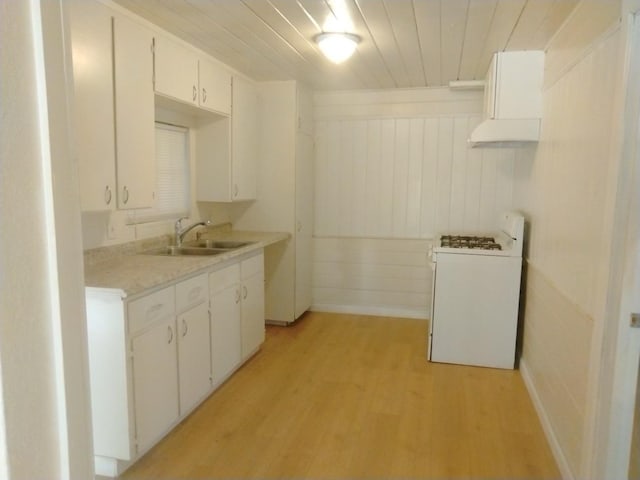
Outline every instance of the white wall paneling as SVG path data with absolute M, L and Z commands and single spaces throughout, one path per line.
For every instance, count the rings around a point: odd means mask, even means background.
M 532 152 L 512 149 L 470 149 L 467 144 L 469 134 L 481 120 L 482 92 L 452 92 L 448 89 L 400 89 L 389 91 L 339 92 L 318 93 L 315 97 L 316 134 L 315 193 L 315 246 L 313 288 L 314 309 L 427 318 L 431 298 L 431 272 L 427 265 L 426 251 L 437 233 L 453 231 L 483 232 L 496 230 L 500 212 L 513 208 L 515 165 Z
M 616 27 L 620 2 L 582 2 L 548 46 L 543 99 L 543 116 L 540 140 L 534 161 L 517 165 L 514 174 L 516 179 L 515 201 L 529 217 L 531 227 L 527 297 L 524 327 L 523 369 L 531 395 L 535 400 L 555 454 L 565 478 L 601 478 L 588 472 L 593 458 L 604 454 L 602 448 L 596 451 L 592 444 L 598 366 L 607 354 L 601 351 L 602 332 L 609 286 L 614 207 L 611 200 L 616 191 L 617 158 L 614 154 L 616 131 L 620 127 L 615 113 L 620 77 L 620 34 Z
M 514 149 L 470 149 L 467 145 L 468 135 L 480 120 L 480 116 L 474 114 L 425 118 L 346 119 L 318 121 L 316 127 L 316 219 L 315 232 L 317 236 L 375 237 L 396 238 L 431 238 L 440 231 L 490 231 L 496 229 L 499 213 L 512 207 L 514 162 L 518 159 Z
M 427 253 L 431 242 L 427 240 L 410 240 L 325 237 L 314 239 L 313 301 L 312 310 L 411 317 L 416 318 L 427 318 L 430 310 L 431 272 L 427 265 Z

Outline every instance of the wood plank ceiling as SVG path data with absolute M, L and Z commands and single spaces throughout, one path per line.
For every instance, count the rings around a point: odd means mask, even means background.
M 579 0 L 114 0 L 120 5 L 136 13 L 258 81 L 296 79 L 318 90 L 374 89 L 445 86 L 452 80 L 483 80 L 493 52 L 504 50 L 543 49 Z M 359 35 L 362 39 L 353 57 L 341 65 L 334 65 L 323 57 L 313 39 L 321 31 L 347 31 Z

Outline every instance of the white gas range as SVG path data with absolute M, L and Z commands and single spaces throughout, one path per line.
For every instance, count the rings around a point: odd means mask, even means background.
M 433 270 L 432 311 L 428 340 L 427 353 L 429 361 L 510 369 L 514 368 L 521 276 L 524 227 L 524 218 L 516 213 L 502 214 L 500 231 L 492 234 L 471 235 L 467 234 L 441 235 L 431 252 L 431 265 Z

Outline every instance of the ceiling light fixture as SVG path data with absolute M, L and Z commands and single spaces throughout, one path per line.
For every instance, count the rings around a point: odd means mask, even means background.
M 315 37 L 315 40 L 323 54 L 331 61 L 336 64 L 341 63 L 351 57 L 355 51 L 356 47 L 361 40 L 359 36 L 354 34 L 341 32 L 323 32 Z

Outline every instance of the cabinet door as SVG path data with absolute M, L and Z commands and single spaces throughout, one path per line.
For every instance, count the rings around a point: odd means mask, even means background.
M 155 70 L 155 92 L 189 104 L 198 105 L 198 59 L 195 52 L 180 44 L 162 36 L 156 36 L 154 48 Z
M 239 77 L 234 77 L 232 91 L 232 168 L 231 201 L 255 199 L 257 187 L 257 140 L 258 130 L 257 126 L 258 104 L 258 92 L 256 87 L 250 82 Z
M 178 350 L 180 415 L 186 415 L 208 392 L 211 384 L 210 369 L 210 339 L 208 305 L 203 303 L 178 316 L 177 320 L 178 340 Z
M 155 141 L 154 118 L 155 114 L 153 84 L 153 64 L 152 47 L 153 35 L 151 31 L 124 16 L 118 15 L 114 20 L 113 28 L 114 42 L 115 112 L 116 124 L 116 149 L 118 200 L 118 207 L 122 209 L 152 207 L 155 185 Z
M 219 113 L 222 113 L 227 115 L 231 114 L 231 77 L 230 73 L 220 66 L 203 59 L 199 59 L 199 93 L 200 107 Z
M 242 359 L 241 350 L 241 313 L 240 306 L 241 292 L 239 283 L 235 283 L 213 294 L 211 298 L 211 367 L 214 387 L 226 379 L 229 375 L 240 363 Z
M 86 211 L 111 210 L 115 205 L 115 142 L 113 96 L 112 35 L 111 12 L 99 2 L 76 0 L 70 4 L 74 83 L 74 104 L 76 140 L 76 149 L 78 158 L 81 210 Z
M 312 296 L 311 286 L 312 276 L 312 249 L 313 201 L 314 190 L 313 171 L 314 146 L 313 137 L 309 134 L 299 131 L 296 136 L 296 174 L 295 207 L 296 221 L 294 237 L 295 241 L 295 305 L 294 314 L 296 319 L 301 315 L 311 306 Z
M 162 436 L 177 419 L 179 414 L 178 401 L 178 381 L 176 344 L 177 340 L 174 317 L 170 317 L 158 323 L 148 330 L 132 339 L 133 362 L 134 405 L 138 451 L 144 450 Z
M 257 255 L 242 262 L 241 267 L 241 275 L 242 279 L 241 292 L 242 312 L 241 310 L 242 336 L 242 356 L 244 360 L 249 356 L 264 342 L 265 336 L 264 281 L 264 259 L 263 255 Z

